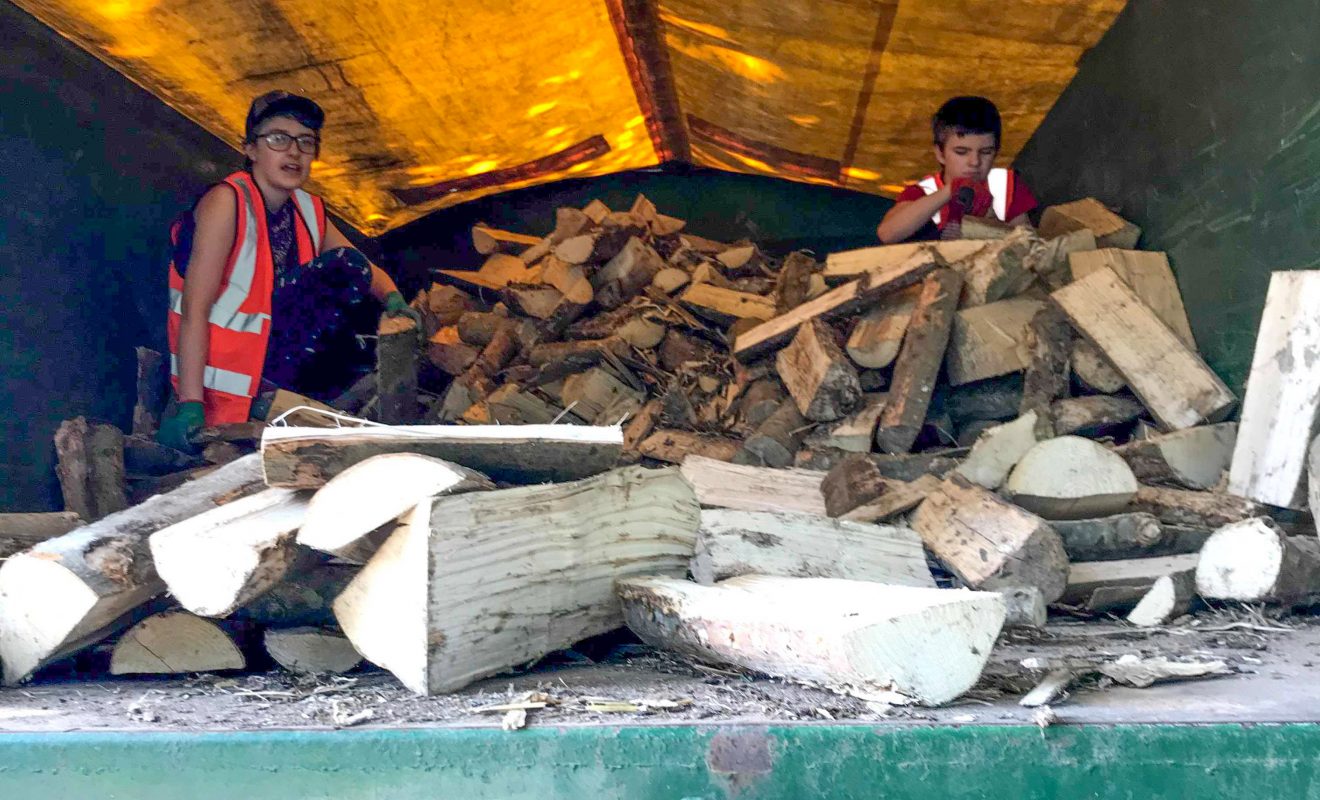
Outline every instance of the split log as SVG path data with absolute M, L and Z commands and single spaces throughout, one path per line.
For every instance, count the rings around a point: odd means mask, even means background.
M 1005 494 L 1016 504 L 1047 519 L 1082 519 L 1118 513 L 1127 508 L 1138 490 L 1137 480 L 1124 460 L 1094 441 L 1074 436 L 1062 436 L 1038 443 L 1027 452 L 1013 469 L 1004 486 Z
M 1057 289 L 1073 281 L 1069 261 L 1071 253 L 1095 250 L 1097 245 L 1094 233 L 1086 229 L 1080 229 L 1045 239 L 1044 250 L 1035 269 L 1046 287 L 1051 290 Z
M 892 269 L 915 256 L 933 254 L 946 263 L 959 261 L 984 248 L 985 241 L 953 240 L 954 241 L 916 242 L 878 246 L 828 254 L 822 275 L 826 280 L 834 283 L 854 278 L 864 273 Z
M 279 628 L 306 626 L 328 627 L 336 624 L 332 606 L 334 599 L 340 595 L 361 569 L 356 565 L 318 562 L 321 555 L 302 548 L 298 562 L 282 582 L 234 612 L 233 619 L 259 626 Z
M 952 388 L 944 397 L 943 407 L 954 423 L 960 425 L 970 420 L 993 420 L 1006 421 L 1014 419 L 1021 415 L 1021 408 L 1024 403 L 1024 383 L 1022 375 L 1013 374 Z
M 639 239 L 633 238 L 628 240 L 626 245 L 601 268 L 593 274 L 591 279 L 597 303 L 604 309 L 616 308 L 635 296 L 651 283 L 657 273 L 665 267 L 665 262 L 654 250 Z
M 622 430 L 617 427 L 592 427 L 565 425 L 485 426 L 436 425 L 389 429 L 376 428 L 336 429 L 267 428 L 261 450 L 268 485 L 286 488 L 318 488 L 352 465 L 384 453 L 413 452 L 460 464 L 485 474 L 493 480 L 520 483 L 576 479 L 606 471 L 616 463 L 622 451 Z
M 640 409 L 645 399 L 645 395 L 615 377 L 605 369 L 599 367 L 567 377 L 560 395 L 565 407 L 591 424 L 600 425 L 617 425 Z
M 764 378 L 753 381 L 739 400 L 738 413 L 739 419 L 743 425 L 753 429 L 759 426 L 780 407 L 786 395 L 786 391 L 780 381 L 774 378 Z
M 280 582 L 287 573 L 295 558 L 295 536 L 307 513 L 308 494 L 286 489 L 267 489 L 254 495 L 242 498 L 173 524 L 151 535 L 148 541 L 155 568 L 171 593 L 185 609 L 201 616 L 224 617 Z
M 496 253 L 504 253 L 515 254 L 529 247 L 540 243 L 542 238 L 498 229 L 480 223 L 473 226 L 471 230 L 472 241 L 474 248 L 479 254 L 487 256 Z
M 1049 412 L 1053 422 L 1055 434 L 1059 436 L 1076 435 L 1091 437 L 1109 434 L 1135 421 L 1145 410 L 1141 403 L 1129 397 L 1104 395 L 1088 395 L 1086 396 L 1064 398 L 1051 404 Z
M 425 310 L 428 315 L 433 318 L 437 328 L 456 325 L 463 314 L 475 310 L 476 304 L 470 295 L 455 287 L 434 283 L 428 291 Z
M 694 580 L 706 585 L 732 577 L 750 574 L 774 575 L 788 577 L 819 577 L 870 581 L 895 585 L 935 587 L 918 534 L 905 527 L 863 524 L 825 518 L 812 514 L 740 511 L 725 509 L 702 510 L 700 529 L 690 570 Z
M 715 507 L 746 511 L 800 513 L 824 516 L 826 512 L 820 488 L 825 473 L 811 470 L 791 469 L 776 469 L 732 464 L 702 456 L 693 456 L 682 462 L 680 472 L 693 489 L 702 507 Z
M 456 324 L 439 329 L 428 341 L 427 355 L 429 360 L 437 369 L 451 376 L 460 375 L 474 364 L 481 350 L 461 340 Z
M 872 453 L 871 457 L 880 469 L 882 475 L 890 480 L 913 481 L 928 475 L 943 478 L 960 464 L 959 457 L 967 452 L 962 450 L 943 450 L 914 454 L 893 455 Z M 807 451 L 799 451 L 795 461 L 795 466 L 802 469 L 826 472 L 854 453 L 842 450 L 829 450 Z
M 819 427 L 805 438 L 804 443 L 810 447 L 836 449 L 851 452 L 871 452 L 876 427 L 887 402 L 887 394 L 864 394 L 859 409 L 836 423 Z
M 113 425 L 89 424 L 83 416 L 61 422 L 54 436 L 58 474 L 66 511 L 75 513 L 85 520 L 94 521 L 128 506 L 124 461 L 124 435 Z
M 480 292 L 484 290 L 498 292 L 510 283 L 528 282 L 534 280 L 536 273 L 520 257 L 499 253 L 490 254 L 479 270 L 453 270 L 443 269 L 434 271 L 437 278 L 460 288 Z
M 1210 535 L 1210 530 L 1163 524 L 1153 515 L 1145 512 L 1127 512 L 1106 517 L 1074 520 L 1058 520 L 1051 523 L 1062 540 L 1069 557 L 1072 561 L 1096 561 L 1117 560 L 1196 553 Z
M 522 389 L 515 384 L 509 383 L 503 385 L 486 397 L 484 404 L 489 417 L 488 424 L 519 425 L 550 424 L 561 422 L 568 424 L 585 424 L 580 418 L 572 414 L 566 413 L 564 409 L 543 399 L 532 391 Z
M 473 363 L 472 368 L 479 370 L 490 378 L 495 378 L 500 372 L 518 353 L 520 345 L 516 335 L 514 325 L 507 325 L 497 330 L 490 341 L 482 350 Z
M 1041 309 L 1029 322 L 1025 336 L 1025 347 L 1028 353 L 1019 408 L 1022 415 L 1033 411 L 1037 417 L 1037 433 L 1042 439 L 1058 433 L 1052 414 L 1052 404 L 1058 398 L 1067 395 L 1069 380 L 1069 344 L 1073 337 L 1073 332 L 1062 312 L 1052 306 Z
M 917 252 L 912 258 L 894 266 L 866 273 L 856 280 L 845 284 L 799 306 L 789 313 L 778 316 L 739 336 L 735 341 L 733 355 L 741 361 L 747 362 L 783 346 L 794 336 L 801 325 L 816 319 L 826 320 L 847 315 L 868 307 L 885 295 L 918 283 L 943 264 L 932 253 L 923 250 Z
M 1181 294 L 1165 253 L 1107 248 L 1074 253 L 1070 258 L 1070 269 L 1075 281 L 1106 268 L 1111 269 L 1191 351 L 1196 352 L 1196 345 Z
M 261 417 L 267 422 L 278 420 L 289 426 L 321 428 L 331 428 L 354 424 L 331 415 L 342 416 L 338 410 L 330 406 L 300 394 L 279 388 L 275 393 L 269 406 Z
M 1195 570 L 1187 570 L 1173 574 L 1159 577 L 1148 591 L 1139 601 L 1127 617 L 1128 622 L 1139 627 L 1153 627 L 1166 624 L 1190 612 L 1192 603 L 1196 596 Z
M 1266 510 L 1258 504 L 1248 499 L 1229 494 L 1141 486 L 1129 507 L 1130 511 L 1151 513 L 1163 524 L 1213 530 L 1258 516 L 1266 516 Z
M 1041 301 L 1027 298 L 1013 298 L 961 310 L 954 315 L 946 359 L 946 370 L 951 385 L 959 385 L 1023 370 L 1031 363 L 1032 354 L 1028 347 L 1028 330 L 1034 316 L 1045 307 Z
M 716 460 L 730 462 L 734 460 L 741 449 L 741 443 L 733 439 L 713 434 L 702 434 L 685 431 L 666 429 L 658 429 L 638 445 L 637 452 L 644 456 L 672 464 L 682 464 L 690 457 L 699 456 Z
M 509 283 L 501 293 L 501 297 L 510 310 L 516 314 L 541 320 L 547 319 L 553 316 L 565 301 L 563 293 L 552 285 L 541 283 Z
M 1039 588 L 1046 602 L 1051 602 L 1061 595 L 1067 582 L 1068 560 L 1057 533 L 1040 517 L 1006 502 L 958 475 L 945 480 L 939 490 L 931 493 L 912 516 L 911 525 L 921 536 L 927 548 L 967 585 L 973 588 L 991 588 L 1034 586 Z
M 229 635 L 215 622 L 184 612 L 166 612 L 146 618 L 125 632 L 115 645 L 111 656 L 110 673 L 114 675 L 139 674 L 175 674 L 244 669 L 247 662 Z
M 455 324 L 460 340 L 476 347 L 484 347 L 488 345 L 498 331 L 511 324 L 509 318 L 494 312 L 469 311 L 462 314 Z
M 1040 590 L 1033 586 L 1004 588 L 996 591 L 1004 601 L 1006 610 L 1005 627 L 1043 629 L 1048 621 L 1048 607 Z
M 879 369 L 889 366 L 896 358 L 921 291 L 920 286 L 914 286 L 881 298 L 874 307 L 858 320 L 847 341 L 846 350 L 849 356 L 858 366 L 870 369 Z
M 452 381 L 443 394 L 438 408 L 433 411 L 434 419 L 443 422 L 451 422 L 462 418 L 473 405 L 483 402 L 487 396 L 497 388 L 493 380 L 474 365 Z
M 0 513 L 0 561 L 47 540 L 58 537 L 86 523 L 74 512 L 38 512 L 36 513 Z
M 735 456 L 733 463 L 782 468 L 791 466 L 798 449 L 811 425 L 803 416 L 794 401 L 790 399 L 782 402 L 777 410 L 769 417 L 745 440 L 741 449 Z
M 846 458 L 826 474 L 820 485 L 820 492 L 823 498 L 826 514 L 831 517 L 839 517 L 863 505 L 873 502 L 889 491 L 889 481 L 884 478 L 875 462 L 866 454 L 858 453 Z
M 628 356 L 628 345 L 621 339 L 612 336 L 607 338 L 544 343 L 535 345 L 527 351 L 526 357 L 529 364 L 539 367 L 551 367 L 572 372 L 586 370 L 607 359 L 611 356 L 617 359 Z
M 734 290 L 734 285 L 717 266 L 709 262 L 702 262 L 693 269 L 690 278 L 692 285 L 707 284 L 721 289 Z
M 861 396 L 861 388 L 856 370 L 838 345 L 832 328 L 817 318 L 800 326 L 791 343 L 777 354 L 776 361 L 777 372 L 803 416 L 814 421 L 832 421 L 842 418 L 855 407 Z
M 4 668 L 4 683 L 12 685 L 24 679 L 39 667 L 93 643 L 114 630 L 121 617 L 165 590 L 148 553 L 147 536 L 161 529 L 214 507 L 216 499 L 261 482 L 260 459 L 254 454 L 227 465 L 180 488 L 43 543 L 0 564 L 0 660 Z
M 775 315 L 787 314 L 807 300 L 812 277 L 818 270 L 818 263 L 809 255 L 800 251 L 795 251 L 786 257 L 778 275 L 774 293 Z
M 349 639 L 366 658 L 394 673 L 405 686 L 421 695 L 450 692 L 583 639 L 612 630 L 622 622 L 613 587 L 615 580 L 641 574 L 683 574 L 694 550 L 700 511 L 695 497 L 676 469 L 650 470 L 633 466 L 575 483 L 520 488 L 447 497 L 420 503 L 334 603 L 336 616 Z
M 1316 435 L 1320 411 L 1320 372 L 1313 365 L 1320 348 L 1320 323 L 1315 316 L 1315 304 L 1320 298 L 1320 283 L 1314 270 L 1272 273 L 1248 381 L 1228 484 L 1232 493 L 1277 506 L 1297 507 L 1305 500 L 1304 478 L 1307 448 Z
M 124 438 L 123 457 L 126 476 L 138 477 L 164 475 L 199 466 L 200 462 L 197 457 L 160 444 L 152 437 L 135 434 Z
M 628 627 L 649 644 L 707 662 L 728 663 L 774 676 L 863 695 L 893 692 L 920 704 L 939 705 L 955 698 L 975 685 L 1004 621 L 1004 604 L 997 594 L 952 591 L 823 578 L 744 576 L 706 587 L 684 581 L 652 577 L 620 581 L 618 589 Z
M 651 286 L 666 295 L 671 295 L 691 282 L 691 278 L 687 272 L 679 268 L 667 267 L 657 272 L 652 280 Z
M 387 528 L 391 521 L 430 497 L 493 489 L 494 485 L 484 475 L 453 463 L 415 453 L 390 453 L 369 458 L 339 473 L 316 492 L 308 505 L 296 538 L 300 544 L 354 563 L 365 564 L 391 530 Z
M 1040 235 L 1048 239 L 1076 230 L 1087 229 L 1093 233 L 1098 247 L 1131 249 L 1135 247 L 1141 233 L 1141 229 L 1111 211 L 1093 197 L 1048 207 L 1043 212 L 1039 228 Z
M 136 357 L 136 400 L 133 413 L 131 434 L 150 437 L 154 435 L 158 429 L 160 420 L 171 395 L 168 363 L 161 353 L 145 347 L 136 347 L 135 351 Z
M 989 428 L 978 437 L 968 456 L 955 471 L 973 483 L 991 490 L 998 489 L 1007 479 L 1010 472 L 1039 441 L 1037 434 L 1037 416 L 1035 411 L 1029 411 L 1017 420 Z
M 1093 562 L 1078 562 L 1071 565 L 1067 588 L 1057 603 L 1094 613 L 1129 611 L 1147 594 L 1159 578 L 1193 574 L 1197 568 L 1198 554 L 1186 554 L 1165 557 Z
M 1030 264 L 1039 259 L 1044 249 L 1043 244 L 1029 228 L 1016 228 L 1002 239 L 986 243 L 983 247 L 957 261 L 950 262 L 950 266 L 964 278 L 958 307 L 970 307 L 983 305 L 1021 294 L 1036 277 Z
M 1070 360 L 1072 371 L 1081 387 L 1093 393 L 1106 394 L 1116 394 L 1128 386 L 1122 377 L 1107 360 L 1095 345 L 1084 339 L 1074 339 Z
M 1050 295 L 1079 331 L 1101 350 L 1155 417 L 1166 429 L 1175 430 L 1221 419 L 1235 402 L 1234 396 L 1209 367 L 1174 334 L 1159 319 L 1111 269 L 1097 271 Z
M 583 213 L 593 224 L 601 224 L 612 212 L 604 203 L 597 199 L 594 199 L 581 209 Z
M 667 332 L 667 327 L 644 316 L 639 316 L 633 318 L 618 329 L 615 335 L 621 341 L 639 350 L 647 350 L 655 348 L 662 342 Z
M 1132 442 L 1115 450 L 1129 465 L 1140 482 L 1150 484 L 1179 486 L 1183 488 L 1208 490 L 1217 486 L 1231 462 L 1238 425 L 1231 422 L 1182 430 Z
M 925 281 L 906 333 L 901 351 L 895 365 L 886 408 L 880 418 L 876 433 L 876 442 L 880 450 L 893 454 L 908 452 L 912 447 L 925 421 L 947 345 L 963 279 L 954 270 L 942 269 L 934 272 Z
M 264 635 L 264 646 L 271 658 L 284 669 L 295 674 L 340 674 L 352 670 L 362 662 L 363 658 L 343 635 L 318 627 L 298 627 L 285 629 L 268 629 Z
M 1201 550 L 1196 570 L 1197 593 L 1207 599 L 1290 604 L 1300 603 L 1320 594 L 1320 543 L 1314 535 L 1288 536 L 1268 518 L 1258 517 L 1227 525 L 1214 532 Z
M 717 359 L 716 353 L 712 347 L 699 339 L 684 334 L 675 329 L 671 328 L 666 334 L 658 353 L 660 364 L 666 371 L 675 372 L 685 366 L 700 366 Z
M 727 273 L 736 276 L 743 275 L 756 274 L 765 262 L 765 258 L 754 245 L 742 245 L 728 248 L 715 256 L 716 260 L 723 266 Z
M 631 419 L 624 428 L 624 451 L 635 452 L 642 441 L 647 438 L 654 429 L 660 416 L 662 401 L 658 398 L 653 398 L 645 403 Z
M 720 288 L 707 283 L 693 283 L 687 288 L 679 299 L 686 306 L 699 316 L 709 319 L 721 325 L 728 325 L 738 320 L 749 319 L 764 321 L 773 318 L 776 312 L 773 299 L 760 295 Z
M 960 226 L 962 238 L 970 240 L 1001 240 L 1014 231 L 1016 227 L 997 219 L 967 215 L 962 218 Z
M 872 499 L 842 514 L 840 518 L 848 521 L 873 523 L 885 521 L 910 511 L 918 506 L 933 492 L 940 488 L 941 481 L 933 476 L 927 475 L 912 481 L 891 480 L 886 478 L 883 490 Z

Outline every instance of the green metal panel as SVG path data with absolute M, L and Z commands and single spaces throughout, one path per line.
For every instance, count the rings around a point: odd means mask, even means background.
M 1320 4 L 1310 0 L 1175 2 L 1168 0 L 1131 0 L 1110 31 L 1082 61 L 1075 78 L 1019 156 L 1016 165 L 1043 200 L 1053 204 L 1092 194 L 1143 227 L 1142 249 L 1167 250 L 1183 294 L 1198 344 L 1209 363 L 1239 391 L 1249 370 L 1270 271 L 1320 268 L 1320 60 L 1317 56 L 1316 31 L 1320 29 Z
M 951 727 L 832 725 L 531 728 L 511 733 L 493 729 L 440 728 L 322 732 L 0 734 L 0 797 L 149 800 L 246 800 L 316 798 L 343 800 L 410 800 L 414 798 L 651 799 L 740 798 L 758 800 L 823 797 L 1054 800 L 1058 798 L 1303 798 L 1320 796 L 1316 778 L 1320 755 L 1320 725 L 1137 726 Z

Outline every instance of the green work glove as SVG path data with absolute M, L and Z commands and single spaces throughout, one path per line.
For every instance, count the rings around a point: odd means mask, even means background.
M 204 411 L 202 402 L 176 402 L 166 412 L 162 420 L 156 436 L 157 441 L 161 444 L 186 453 L 195 453 L 199 448 L 189 439 L 204 427 Z
M 393 291 L 386 295 L 384 317 L 409 317 L 415 324 L 420 338 L 425 338 L 424 327 L 420 313 L 409 305 L 402 294 L 398 291 Z

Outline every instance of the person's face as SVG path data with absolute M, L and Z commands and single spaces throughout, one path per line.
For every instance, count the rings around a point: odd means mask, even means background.
M 258 127 L 253 140 L 245 145 L 245 153 L 252 162 L 254 176 L 261 177 L 269 185 L 290 192 L 303 186 L 310 174 L 310 168 L 319 148 L 319 139 L 316 132 L 289 117 L 277 116 L 264 121 Z M 317 139 L 318 145 L 309 148 L 311 139 Z
M 942 145 L 935 145 L 935 155 L 943 170 L 945 180 L 950 181 L 960 178 L 965 178 L 980 181 L 986 180 L 997 155 L 997 148 L 993 134 L 985 133 L 975 133 L 961 134 L 950 132 Z

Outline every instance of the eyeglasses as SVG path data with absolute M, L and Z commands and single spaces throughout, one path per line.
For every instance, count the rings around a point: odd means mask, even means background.
M 255 135 L 253 140 L 264 140 L 271 151 L 282 152 L 287 151 L 292 143 L 296 140 L 299 151 L 305 154 L 316 154 L 319 148 L 319 137 L 310 134 L 294 137 L 287 133 L 277 131 Z

